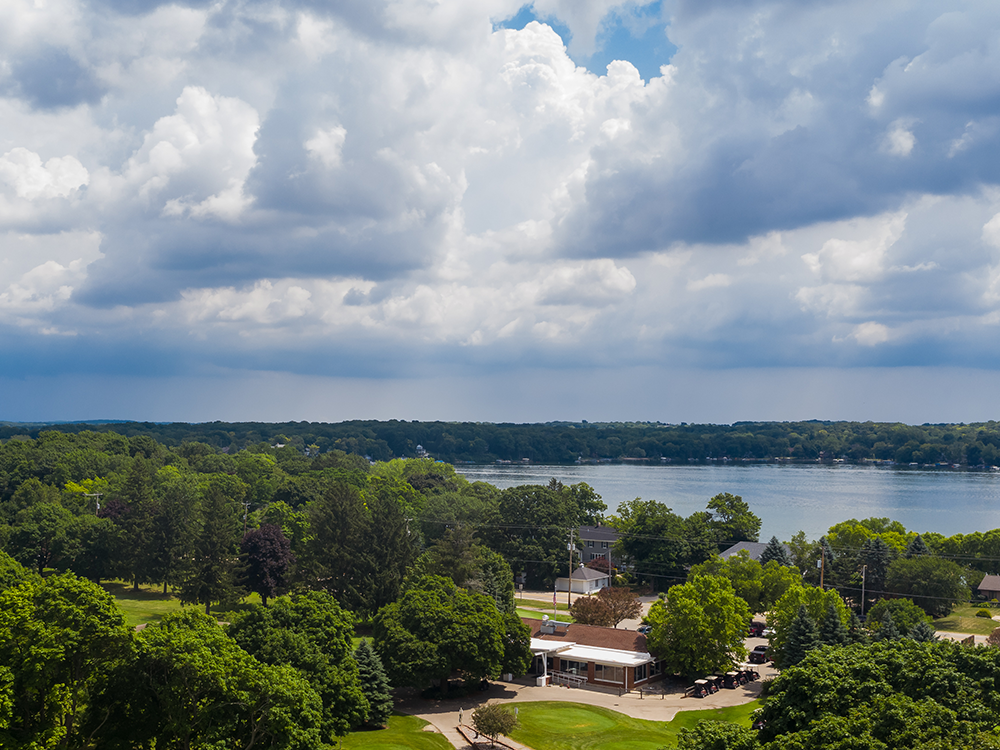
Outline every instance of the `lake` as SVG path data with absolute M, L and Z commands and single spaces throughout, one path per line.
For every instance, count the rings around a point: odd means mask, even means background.
M 821 537 L 832 524 L 852 518 L 889 517 L 918 532 L 934 531 L 947 535 L 1000 528 L 1000 473 L 905 469 L 844 465 L 782 465 L 778 464 L 730 465 L 650 466 L 630 464 L 546 465 L 511 465 L 459 465 L 454 468 L 471 481 L 485 481 L 502 488 L 526 484 L 547 484 L 552 477 L 566 484 L 585 482 L 596 489 L 612 514 L 621 502 L 638 498 L 663 502 L 683 517 L 704 509 L 709 498 L 724 491 L 741 496 L 762 520 L 761 539 L 765 541 L 774 535 L 784 542 L 800 529 L 812 540 Z

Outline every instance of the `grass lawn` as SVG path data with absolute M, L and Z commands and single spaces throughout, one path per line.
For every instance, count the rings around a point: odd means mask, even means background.
M 547 601 L 543 600 L 515 598 L 515 603 L 518 607 L 522 607 L 530 609 L 537 609 L 546 613 L 553 611 L 553 606 L 551 599 Z M 570 606 L 566 604 L 564 594 L 557 603 L 556 607 L 558 611 L 569 611 Z
M 521 727 L 512 733 L 512 738 L 536 750 L 655 750 L 664 746 L 675 746 L 681 728 L 689 728 L 706 719 L 734 722 L 749 726 L 751 712 L 760 705 L 756 701 L 736 707 L 716 709 L 681 711 L 670 723 L 636 719 L 608 709 L 575 703 L 547 702 L 517 703 Z
M 518 606 L 516 610 L 517 617 L 540 620 L 544 615 L 548 615 L 551 620 L 553 615 L 551 607 L 548 611 L 540 610 L 528 609 Z M 558 617 L 559 622 L 574 622 L 573 618 L 561 611 Z
M 427 722 L 413 716 L 394 715 L 389 718 L 387 729 L 351 732 L 343 740 L 342 747 L 346 750 L 357 748 L 371 748 L 375 750 L 453 750 L 451 745 L 440 733 L 421 731 Z
M 956 606 L 948 616 L 934 620 L 933 625 L 936 629 L 955 632 L 983 635 L 989 635 L 995 628 L 1000 627 L 1000 622 L 990 619 L 975 617 L 975 613 L 982 607 L 980 605 L 965 604 Z M 1000 614 L 1000 609 L 992 609 L 988 608 L 992 614 Z
M 128 625 L 133 626 L 159 622 L 165 614 L 181 610 L 182 605 L 179 599 L 172 593 L 162 594 L 162 586 L 140 586 L 138 591 L 134 591 L 131 583 L 120 581 L 109 581 L 101 584 L 103 588 L 115 598 L 117 604 L 124 614 Z M 258 594 L 251 594 L 239 605 L 235 605 L 237 610 L 246 604 L 260 602 Z M 213 607 L 212 612 L 217 615 L 235 609 Z M 199 605 L 199 610 L 204 608 Z

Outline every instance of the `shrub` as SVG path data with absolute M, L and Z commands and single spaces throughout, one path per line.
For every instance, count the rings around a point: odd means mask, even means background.
M 975 616 L 978 617 L 990 619 L 993 617 L 991 613 L 988 609 L 982 608 L 977 611 Z

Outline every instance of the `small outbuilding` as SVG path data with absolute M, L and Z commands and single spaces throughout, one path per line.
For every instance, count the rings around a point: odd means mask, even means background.
M 610 577 L 608 573 L 585 567 L 580 567 L 573 571 L 572 580 L 562 577 L 555 579 L 555 590 L 565 592 L 570 584 L 572 593 L 583 594 L 595 593 L 610 585 Z

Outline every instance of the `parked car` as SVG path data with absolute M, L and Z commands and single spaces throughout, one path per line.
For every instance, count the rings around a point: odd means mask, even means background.
M 638 627 L 637 630 L 640 633 L 644 634 L 648 634 L 652 631 L 652 626 L 647 624 L 643 624 Z
M 753 664 L 763 664 L 770 661 L 767 653 L 769 647 L 765 645 L 757 645 L 749 652 L 749 662 Z
M 749 627 L 749 637 L 760 637 L 764 634 L 765 628 L 765 623 L 757 621 L 752 621 Z

